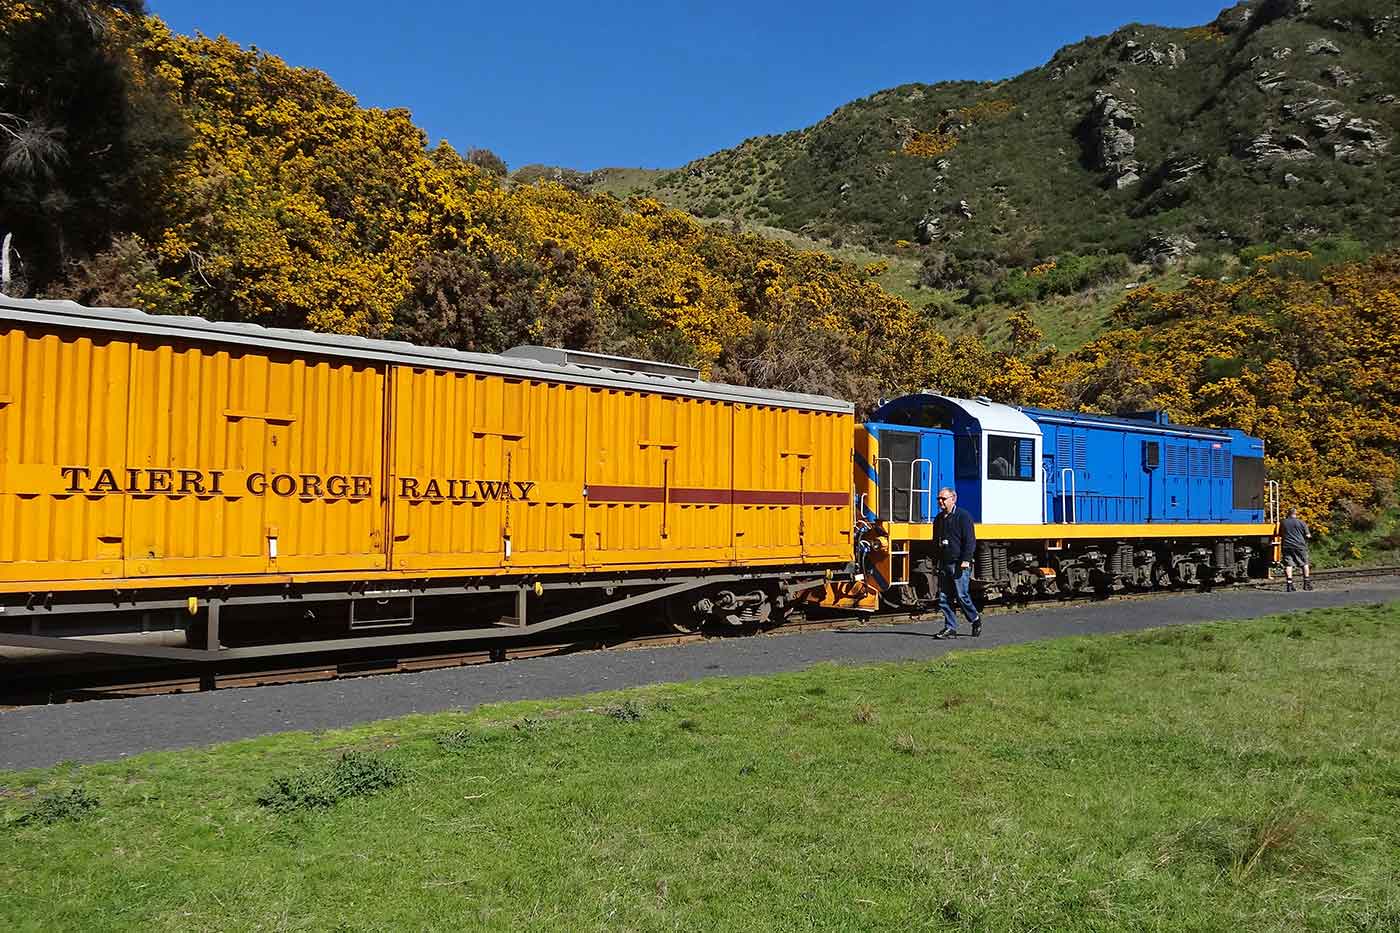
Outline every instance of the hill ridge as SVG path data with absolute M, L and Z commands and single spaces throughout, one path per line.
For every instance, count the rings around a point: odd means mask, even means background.
M 622 184 L 608 170 L 584 185 L 625 194 L 644 192 L 703 216 L 730 217 L 887 252 L 913 247 L 1017 267 L 1063 252 L 1123 252 L 1149 261 L 1162 253 L 1226 252 L 1254 242 L 1299 245 L 1323 236 L 1347 236 L 1379 248 L 1394 242 L 1393 217 L 1400 212 L 1400 174 L 1393 143 L 1400 126 L 1400 5 L 1344 0 L 1245 0 L 1200 27 L 1177 28 L 1135 23 L 1061 48 L 1046 62 L 1005 80 L 901 84 L 849 102 L 808 127 L 752 138 L 668 172 L 635 172 Z

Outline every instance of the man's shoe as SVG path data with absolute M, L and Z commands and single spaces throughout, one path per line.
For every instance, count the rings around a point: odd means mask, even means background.
M 1306 578 L 1303 582 L 1303 589 L 1306 591 L 1312 591 L 1314 588 L 1311 580 Z
M 982 623 L 980 617 L 971 623 L 971 633 L 972 637 L 980 637 L 982 627 Z
M 1286 592 L 1295 592 L 1296 588 L 1293 582 L 1290 581 L 1286 583 Z
M 958 629 L 950 627 L 945 627 L 936 637 L 940 639 L 958 637 Z

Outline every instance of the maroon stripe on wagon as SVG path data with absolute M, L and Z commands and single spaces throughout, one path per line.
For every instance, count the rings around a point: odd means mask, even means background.
M 790 490 L 738 490 L 677 487 L 670 490 L 668 499 L 674 504 L 806 505 L 811 506 L 845 506 L 851 504 L 851 493 L 842 491 L 824 491 L 802 492 Z M 666 500 L 666 489 L 658 486 L 589 485 L 587 499 L 591 502 L 660 503 Z

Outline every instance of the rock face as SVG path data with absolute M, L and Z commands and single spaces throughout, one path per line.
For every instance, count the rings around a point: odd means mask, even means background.
M 1375 121 L 1358 118 L 1350 118 L 1342 127 L 1340 137 L 1332 142 L 1333 154 L 1338 160 L 1354 164 L 1369 164 L 1388 151 L 1390 139 L 1381 131 L 1381 125 Z
M 1169 68 L 1175 68 L 1187 60 L 1186 50 L 1174 43 L 1169 43 L 1163 48 L 1154 43 L 1144 46 L 1135 39 L 1128 39 L 1121 44 L 1119 60 L 1138 65 L 1160 65 Z
M 1197 250 L 1197 244 L 1183 235 L 1155 235 L 1150 237 L 1141 244 L 1138 250 L 1138 256 L 1141 261 L 1157 265 L 1179 263 Z
M 1309 142 L 1296 134 L 1290 134 L 1277 139 L 1273 132 L 1265 132 L 1237 145 L 1237 153 L 1240 157 L 1256 162 L 1281 161 L 1303 161 L 1315 158 L 1316 154 L 1311 149 Z
M 1389 151 L 1390 141 L 1385 125 L 1375 120 L 1360 118 L 1348 112 L 1340 101 L 1324 97 L 1312 97 L 1284 104 L 1280 109 L 1280 116 L 1296 124 L 1336 160 L 1357 165 L 1371 164 Z M 1312 142 L 1296 132 L 1276 141 L 1269 132 L 1256 137 L 1236 150 L 1239 156 L 1256 160 L 1279 159 L 1298 159 L 1298 153 L 1312 149 Z
M 1173 187 L 1183 185 L 1193 177 L 1205 169 L 1206 164 L 1204 160 L 1194 155 L 1182 155 L 1169 160 L 1162 166 L 1162 186 L 1167 187 Z
M 1310 55 L 1324 54 L 1333 55 L 1341 55 L 1342 51 L 1337 45 L 1330 40 L 1326 39 L 1321 39 L 1310 43 L 1305 47 L 1305 52 Z
M 928 245 L 938 238 L 941 233 L 941 218 L 937 212 L 931 208 L 927 209 L 915 226 L 915 233 L 917 241 L 921 244 Z
M 1141 164 L 1135 159 L 1136 139 L 1132 132 L 1138 125 L 1133 111 L 1110 92 L 1101 89 L 1095 93 L 1093 107 L 1085 119 L 1083 126 L 1089 161 L 1096 169 L 1106 172 L 1105 182 L 1119 189 L 1126 187 L 1140 180 Z

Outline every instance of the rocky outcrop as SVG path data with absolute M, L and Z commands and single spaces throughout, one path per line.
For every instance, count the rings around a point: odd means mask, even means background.
M 927 245 L 939 238 L 942 233 L 942 218 L 936 210 L 929 208 L 915 225 L 915 233 L 916 239 L 920 244 Z
M 1163 48 L 1153 43 L 1144 46 L 1135 39 L 1128 39 L 1121 44 L 1119 55 L 1120 60 L 1138 65 L 1159 65 L 1171 69 L 1185 62 L 1187 57 L 1186 50 L 1174 43 L 1169 43 Z
M 1294 50 L 1290 47 L 1284 46 L 1270 49 L 1267 54 L 1257 54 L 1251 57 L 1248 61 L 1249 66 L 1256 66 L 1265 61 L 1281 61 L 1290 58 Z
M 1256 162 L 1283 161 L 1305 161 L 1316 157 L 1307 140 L 1296 134 L 1290 134 L 1280 137 L 1271 132 L 1265 132 L 1247 140 L 1239 141 L 1236 146 L 1236 153 L 1239 157 Z
M 1313 97 L 1284 104 L 1279 111 L 1284 118 L 1296 123 L 1338 161 L 1361 165 L 1372 163 L 1388 152 L 1391 141 L 1385 125 L 1375 120 L 1360 118 L 1347 111 L 1341 101 L 1323 97 Z M 1302 148 L 1294 142 L 1291 147 L 1287 141 L 1301 139 L 1298 134 L 1292 134 L 1281 141 L 1273 140 L 1271 134 L 1263 134 L 1240 148 L 1239 155 L 1251 158 L 1279 158 L 1270 146 L 1297 152 Z M 1262 139 L 1267 139 L 1266 143 L 1254 147 Z
M 1161 170 L 1162 187 L 1176 187 L 1184 184 L 1205 169 L 1206 165 L 1204 160 L 1194 155 L 1185 155 L 1175 157 L 1164 163 Z
M 1140 180 L 1141 163 L 1135 158 L 1136 139 L 1132 132 L 1138 126 L 1135 114 L 1129 107 L 1107 90 L 1100 89 L 1095 94 L 1093 106 L 1080 128 L 1087 151 L 1088 160 L 1095 169 L 1105 172 L 1105 183 L 1121 189 Z
M 1182 234 L 1173 235 L 1154 235 L 1145 240 L 1138 248 L 1137 254 L 1140 261 L 1157 265 L 1169 265 L 1178 263 L 1196 252 L 1197 244 Z
M 1341 128 L 1339 137 L 1332 141 L 1333 156 L 1340 161 L 1358 165 L 1371 164 L 1388 151 L 1390 141 L 1376 121 L 1358 118 L 1351 118 Z
M 1335 43 L 1327 39 L 1321 39 L 1310 43 L 1305 47 L 1305 52 L 1310 55 L 1326 54 L 1329 55 L 1341 55 L 1342 51 Z

